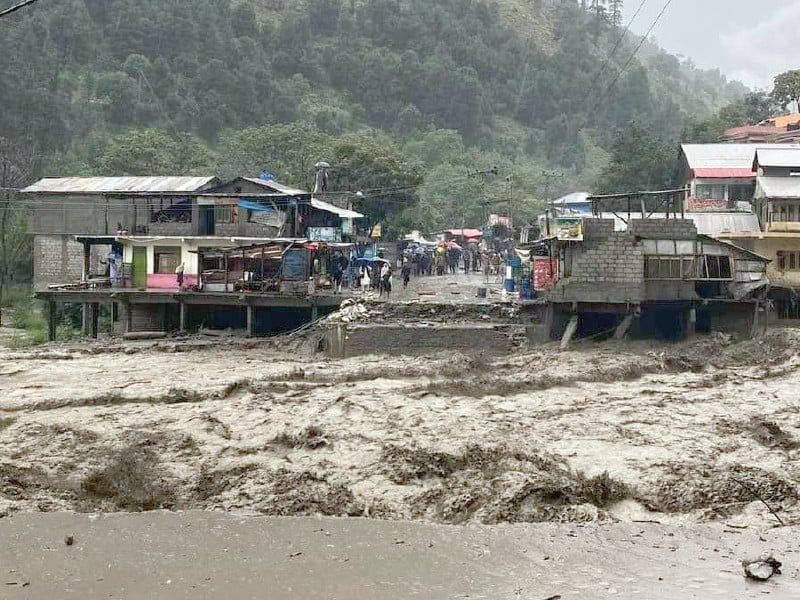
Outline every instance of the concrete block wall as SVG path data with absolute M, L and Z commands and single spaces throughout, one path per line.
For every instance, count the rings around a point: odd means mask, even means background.
M 484 352 L 489 353 L 510 351 L 513 347 L 512 333 L 523 334 L 525 329 L 521 326 L 498 327 L 475 325 L 431 327 L 397 326 L 388 325 L 384 326 L 357 325 L 348 327 L 344 344 L 347 357 L 375 354 L 402 355 L 418 355 L 441 351 Z
M 50 284 L 64 284 L 80 281 L 83 269 L 83 246 L 70 235 L 35 235 L 33 242 L 33 263 L 34 287 L 35 291 L 45 291 Z M 90 259 L 90 268 L 92 273 L 99 273 L 105 271 L 99 261 L 106 256 L 109 250 L 109 246 L 93 246 Z
M 585 243 L 581 255 L 574 260 L 570 277 L 560 280 L 548 295 L 549 299 L 556 301 L 611 302 L 641 302 L 644 298 L 644 251 L 641 243 L 632 235 L 626 232 L 614 232 L 599 240 Z
M 189 236 L 194 235 L 193 225 L 191 222 L 187 223 L 167 222 L 165 223 L 151 223 L 147 224 L 147 231 L 149 235 L 174 236 Z
M 632 219 L 629 223 L 628 230 L 631 234 L 644 237 L 661 239 L 694 240 L 697 235 L 697 229 L 694 221 L 687 219 Z
M 166 305 L 162 304 L 130 304 L 131 316 L 131 331 L 160 331 L 164 330 Z
M 615 221 L 612 219 L 584 219 L 584 240 L 588 242 L 601 240 L 606 238 L 615 232 Z

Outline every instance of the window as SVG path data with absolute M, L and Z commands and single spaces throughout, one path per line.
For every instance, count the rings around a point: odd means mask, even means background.
M 647 256 L 645 260 L 645 278 L 653 280 L 655 279 L 666 280 L 692 280 L 697 278 L 697 261 L 696 257 L 679 256 L 675 257 Z
M 772 209 L 772 222 L 796 222 L 800 221 L 800 204 L 796 203 L 774 203 Z
M 696 198 L 703 199 L 725 200 L 725 190 L 726 186 L 721 184 L 698 184 L 696 187 Z
M 796 251 L 777 251 L 777 257 L 778 269 L 782 271 L 800 271 L 800 252 Z
M 215 223 L 220 224 L 233 224 L 238 222 L 238 207 L 231 205 L 215 205 L 214 210 L 214 215 Z
M 702 279 L 709 279 L 713 280 L 728 279 L 732 279 L 731 270 L 731 264 L 730 257 L 724 256 L 705 255 L 703 258 L 704 264 Z
M 749 184 L 733 184 L 728 187 L 729 200 L 735 202 L 741 201 L 752 202 L 755 192 L 755 185 Z
M 154 247 L 154 273 L 174 273 L 181 261 L 181 251 L 180 247 Z

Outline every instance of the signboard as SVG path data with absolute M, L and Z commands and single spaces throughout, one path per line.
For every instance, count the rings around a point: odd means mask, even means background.
M 582 218 L 559 217 L 554 219 L 554 234 L 559 241 L 583 241 L 583 222 Z
M 309 240 L 320 242 L 341 242 L 342 238 L 342 232 L 341 228 L 329 227 L 307 227 L 307 236 Z
M 533 268 L 534 290 L 539 291 L 548 289 L 556 283 L 558 264 L 556 260 L 552 260 L 546 257 L 534 257 L 533 262 Z

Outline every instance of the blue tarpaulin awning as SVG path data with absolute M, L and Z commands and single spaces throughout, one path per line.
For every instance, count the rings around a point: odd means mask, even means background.
M 272 207 L 250 200 L 240 199 L 238 205 L 241 208 L 253 211 L 260 212 L 273 212 L 276 210 Z

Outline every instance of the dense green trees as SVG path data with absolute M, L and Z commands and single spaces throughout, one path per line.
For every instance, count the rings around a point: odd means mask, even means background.
M 617 78 L 618 66 L 600 69 L 620 33 L 606 18 L 600 24 L 577 3 L 554 0 L 519 4 L 537 33 L 511 27 L 500 4 L 482 0 L 291 0 L 279 3 L 262 0 L 64 0 L 38 4 L 0 22 L 0 133 L 40 157 L 35 173 L 175 173 L 256 174 L 265 168 L 289 184 L 310 188 L 316 160 L 332 162 L 334 190 L 400 187 L 402 191 L 363 201 L 376 218 L 429 228 L 459 220 L 478 226 L 484 215 L 483 199 L 496 200 L 509 176 L 517 205 L 534 207 L 545 191 L 541 172 L 557 168 L 565 176 L 549 186 L 548 196 L 591 185 L 604 165 L 616 131 L 633 119 L 649 123 L 654 137 L 676 141 L 689 113 L 703 119 L 738 91 L 718 75 L 705 74 L 647 45 L 640 59 Z M 499 174 L 482 187 L 466 172 L 497 166 Z M 634 42 L 626 39 L 618 55 L 624 57 Z
M 771 96 L 783 107 L 793 104 L 793 109 L 800 110 L 800 70 L 790 70 L 777 76 L 774 81 L 774 88 Z

